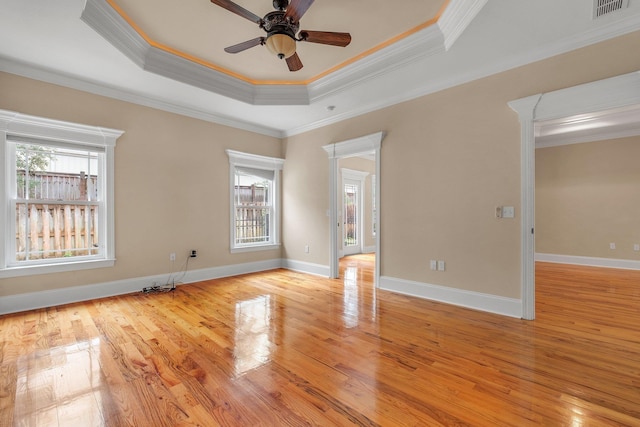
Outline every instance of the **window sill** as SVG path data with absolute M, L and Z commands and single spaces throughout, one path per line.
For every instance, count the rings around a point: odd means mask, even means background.
M 273 250 L 280 249 L 281 245 L 279 244 L 264 244 L 252 246 L 232 247 L 230 251 L 232 253 L 240 253 L 247 252 L 260 251 Z
M 58 263 L 33 265 L 12 267 L 0 270 L 0 279 L 4 278 L 26 276 L 64 272 L 111 267 L 115 264 L 115 259 L 102 259 L 98 260 L 91 260 L 68 263 Z

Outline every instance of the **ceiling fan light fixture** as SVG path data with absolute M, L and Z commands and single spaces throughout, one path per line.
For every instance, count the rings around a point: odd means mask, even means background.
M 281 59 L 290 58 L 296 51 L 296 41 L 292 37 L 287 34 L 283 33 L 275 33 L 269 35 L 266 40 L 265 44 L 268 50 L 273 54 L 277 56 Z
M 351 43 L 351 34 L 343 32 L 321 31 L 300 31 L 300 20 L 315 0 L 272 0 L 275 10 L 268 13 L 262 18 L 230 0 L 209 0 L 213 3 L 229 11 L 258 24 L 259 28 L 266 32 L 266 37 L 258 37 L 224 48 L 227 53 L 235 54 L 260 45 L 265 45 L 269 52 L 281 59 L 285 59 L 290 72 L 298 71 L 304 67 L 296 51 L 296 42 L 304 42 L 345 47 Z

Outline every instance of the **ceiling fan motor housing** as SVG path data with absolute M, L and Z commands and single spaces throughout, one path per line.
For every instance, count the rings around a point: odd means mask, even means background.
M 263 19 L 262 26 L 269 36 L 273 33 L 277 33 L 286 34 L 295 39 L 295 36 L 299 30 L 299 23 L 295 23 L 285 17 L 285 11 L 274 11 L 267 14 Z
M 267 40 L 265 44 L 273 46 L 275 43 L 269 43 L 270 38 L 277 35 L 285 35 L 291 38 L 293 42 L 293 52 L 289 49 L 287 52 L 281 51 L 274 52 L 278 57 L 283 58 L 291 56 L 295 51 L 295 47 L 296 35 L 299 30 L 299 23 L 293 22 L 289 19 L 285 17 L 285 12 L 280 10 L 268 13 L 263 19 L 261 26 L 267 33 Z M 292 43 L 285 43 L 290 47 Z M 275 4 L 276 0 L 274 0 L 274 6 Z

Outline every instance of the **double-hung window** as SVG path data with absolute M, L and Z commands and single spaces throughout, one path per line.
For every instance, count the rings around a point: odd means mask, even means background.
M 0 277 L 4 277 L 110 266 L 114 261 L 113 198 L 113 151 L 116 140 L 123 132 L 45 119 L 0 110 L 1 153 L 4 169 L 1 178 L 0 193 L 4 206 L 0 215 L 0 227 L 3 244 L 0 248 Z
M 230 161 L 231 229 L 230 244 L 232 252 L 273 248 L 279 245 L 279 218 L 280 214 L 279 177 L 284 160 L 275 158 L 243 153 L 231 150 L 226 150 Z

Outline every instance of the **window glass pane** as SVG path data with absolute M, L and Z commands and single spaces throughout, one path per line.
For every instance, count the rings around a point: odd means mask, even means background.
M 96 255 L 101 253 L 98 240 L 99 194 L 98 162 L 103 154 L 83 149 L 77 149 L 61 146 L 52 146 L 20 142 L 16 144 L 15 166 L 16 170 L 16 248 L 15 261 L 26 261 Z
M 22 199 L 56 200 L 75 201 L 98 200 L 98 153 L 82 150 L 31 144 L 16 144 L 16 176 L 17 198 Z
M 98 230 L 98 205 L 46 204 L 25 202 L 16 204 L 16 261 L 64 258 L 80 256 L 95 255 L 100 252 Z
M 358 226 L 357 222 L 358 214 L 357 210 L 358 206 L 357 199 L 358 201 L 358 196 L 357 192 L 358 186 L 350 184 L 344 184 L 344 205 L 345 229 L 344 246 L 353 246 L 358 244 Z
M 270 197 L 271 181 L 260 177 L 247 175 L 237 174 L 235 190 L 236 194 L 235 200 L 237 205 L 266 206 L 270 204 Z
M 245 244 L 268 243 L 270 240 L 271 208 L 270 210 L 272 182 L 268 177 L 267 172 L 273 177 L 273 171 L 268 171 L 258 174 L 251 174 L 252 170 L 245 168 L 236 168 L 236 184 L 234 188 L 235 193 L 234 198 L 236 204 L 235 211 L 236 218 L 235 226 L 236 244 L 241 245 Z
M 269 242 L 270 231 L 269 227 L 270 221 L 270 210 L 261 208 L 237 207 L 236 210 L 236 244 L 245 244 Z

